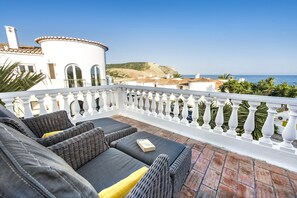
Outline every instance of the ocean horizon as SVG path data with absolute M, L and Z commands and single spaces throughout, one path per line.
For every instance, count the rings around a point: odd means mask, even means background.
M 239 80 L 240 78 L 244 78 L 246 81 L 256 83 L 260 81 L 260 80 L 264 80 L 270 77 L 273 77 L 275 80 L 275 84 L 281 84 L 285 82 L 286 82 L 290 85 L 297 85 L 297 75 L 230 75 L 235 79 Z M 205 75 L 201 74 L 200 77 L 215 79 L 217 79 L 219 75 Z M 195 75 L 182 75 L 182 78 L 195 78 Z

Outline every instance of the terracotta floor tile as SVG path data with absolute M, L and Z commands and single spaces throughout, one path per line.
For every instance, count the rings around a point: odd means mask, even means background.
M 206 171 L 210 162 L 209 160 L 201 157 L 201 154 L 200 156 L 194 165 L 193 169 L 194 169 L 204 174 Z
M 252 188 L 243 184 L 239 183 L 238 185 L 237 196 L 239 198 L 251 198 L 255 197 L 255 190 Z
M 254 177 L 255 179 L 253 169 L 249 164 L 241 163 L 240 164 L 239 171 L 238 180 L 240 183 L 245 184 L 253 188 L 254 188 Z
M 279 174 L 273 173 L 271 174 L 273 185 L 274 185 L 277 196 L 278 197 L 285 197 L 289 198 L 291 197 L 295 197 L 295 193 L 288 178 L 288 177 Z
M 196 197 L 197 198 L 215 198 L 216 194 L 216 191 L 204 185 L 201 185 L 201 186 Z
M 257 160 L 255 160 L 255 166 L 261 167 L 268 170 L 273 172 L 276 173 L 287 176 L 287 171 L 284 169 L 271 164 L 269 164 L 263 161 Z
M 218 171 L 210 169 L 208 169 L 205 175 L 204 179 L 202 183 L 207 186 L 215 190 L 217 190 L 219 183 L 221 175 L 222 174 Z
M 260 198 L 274 198 L 275 196 L 273 189 L 273 187 L 271 186 L 266 185 L 260 182 L 256 182 L 256 187 L 257 197 Z
M 215 152 L 212 159 L 210 164 L 210 168 L 214 169 L 218 171 L 222 171 L 223 166 L 225 161 L 225 157 L 227 157 L 223 154 Z
M 237 187 L 237 171 L 231 170 L 233 169 L 224 168 L 222 175 L 221 182 L 222 183 L 229 187 L 233 188 L 234 189 L 238 188 Z
M 227 155 L 227 157 L 225 161 L 225 167 L 232 169 L 237 171 L 238 169 L 239 163 L 238 159 L 235 158 L 235 157 Z
M 203 176 L 204 175 L 194 170 L 192 170 L 188 176 L 184 185 L 191 189 L 191 190 L 196 191 L 197 191 L 201 183 Z
M 205 158 L 209 160 L 211 160 L 214 153 L 215 152 L 207 148 L 204 148 L 200 156 L 201 157 Z
M 196 193 L 192 190 L 189 188 L 185 186 L 183 186 L 179 195 L 179 198 L 194 198 L 196 197 Z
M 261 182 L 263 183 L 271 186 L 272 185 L 271 174 L 270 176 L 270 171 L 267 170 L 259 167 L 257 167 L 256 166 L 255 171 L 256 180 Z
M 235 198 L 237 197 L 236 190 L 233 189 L 229 187 L 222 184 L 220 184 L 218 190 L 217 194 L 217 198 Z

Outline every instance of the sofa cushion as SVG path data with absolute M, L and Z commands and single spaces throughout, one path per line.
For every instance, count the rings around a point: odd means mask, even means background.
M 115 148 L 120 150 L 137 159 L 147 164 L 147 165 L 151 165 L 156 158 L 161 154 L 165 154 L 169 156 L 169 164 L 171 165 L 185 148 L 185 145 L 166 139 L 143 131 L 141 132 L 137 132 L 119 140 L 115 146 Z M 151 152 L 148 152 L 144 153 L 140 148 L 136 142 L 137 139 L 147 139 L 156 146 L 156 150 Z
M 13 125 L 15 129 L 16 128 L 19 131 L 23 133 L 27 133 L 24 135 L 28 135 L 28 136 L 37 138 L 37 137 L 24 123 L 11 112 L 4 107 L 4 106 L 0 104 L 0 117 L 7 117 L 13 119 L 19 126 L 19 127 L 15 125 Z M 19 129 L 20 126 L 23 129 Z
M 115 120 L 111 118 L 98 118 L 100 119 L 88 120 L 93 122 L 95 127 L 101 127 L 105 134 L 108 134 L 114 132 L 131 127 L 132 126 Z M 77 123 L 78 124 L 82 122 Z
M 5 124 L 0 123 L 0 168 L 1 166 L 0 175 L 0 197 L 14 197 L 22 195 L 24 197 L 98 197 L 98 194 L 89 182 L 77 173 L 61 158 L 48 149 L 39 144 L 35 141 L 11 128 L 4 125 Z
M 110 148 L 99 155 L 83 166 L 77 170 L 78 173 L 90 182 L 95 189 L 99 192 L 104 189 L 111 186 L 116 183 L 125 178 L 135 171 L 146 165 L 143 163 L 116 149 Z

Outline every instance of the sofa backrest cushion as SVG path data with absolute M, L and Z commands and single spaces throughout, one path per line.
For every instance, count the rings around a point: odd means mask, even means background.
M 24 123 L 11 112 L 2 105 L 0 103 L 0 117 L 7 118 L 5 117 L 12 119 L 17 124 L 13 124 L 13 127 L 19 131 L 23 133 L 25 133 L 25 135 L 36 138 L 38 137 L 27 127 L 25 123 Z
M 99 197 L 96 191 L 90 183 L 77 173 L 61 158 L 45 147 L 28 137 L 5 125 L 0 122 L 0 176 L 0 197 L 14 197 L 22 195 L 24 197 Z

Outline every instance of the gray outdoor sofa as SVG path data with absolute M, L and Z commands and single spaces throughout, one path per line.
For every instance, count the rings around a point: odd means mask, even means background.
M 35 141 L 12 128 L 0 123 L 0 181 L 0 197 L 92 197 L 98 197 L 97 193 L 131 174 L 140 167 L 146 166 L 145 164 L 116 149 L 110 148 L 106 144 L 104 140 L 104 133 L 100 128 L 96 128 L 84 133 L 53 145 L 47 148 L 39 144 Z M 169 160 L 167 155 L 160 154 L 150 167 L 148 171 L 139 181 L 130 192 L 127 197 L 139 198 L 170 197 L 172 192 L 169 171 Z

